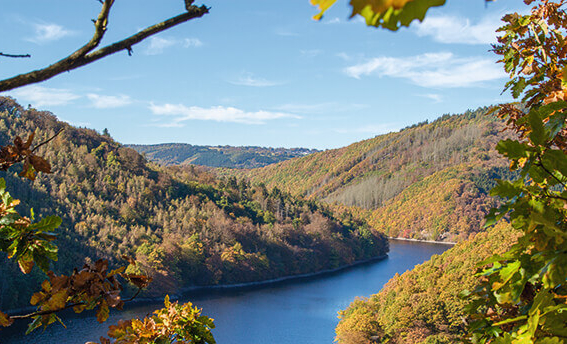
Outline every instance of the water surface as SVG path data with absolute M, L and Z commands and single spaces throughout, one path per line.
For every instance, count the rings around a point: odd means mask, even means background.
M 189 300 L 202 309 L 204 314 L 214 318 L 216 328 L 212 331 L 218 344 L 294 344 L 299 343 L 308 344 L 333 343 L 338 311 L 347 307 L 356 296 L 368 296 L 379 291 L 382 286 L 396 273 L 402 273 L 427 260 L 434 254 L 440 254 L 451 246 L 444 245 L 395 241 L 391 241 L 389 257 L 383 260 L 362 265 L 327 275 L 252 288 L 230 289 L 195 292 L 184 297 L 183 301 Z M 27 336 L 23 336 L 23 329 L 10 328 L 12 334 L 5 330 L 0 331 L 0 343 L 44 343 L 73 344 L 89 341 L 97 341 L 101 335 L 106 335 L 109 325 L 115 323 L 120 319 L 142 317 L 162 306 L 160 302 L 133 305 L 123 312 L 113 312 L 106 324 L 98 324 L 93 316 L 78 317 L 73 315 L 64 320 L 67 330 L 59 325 L 53 325 L 43 332 L 39 330 Z

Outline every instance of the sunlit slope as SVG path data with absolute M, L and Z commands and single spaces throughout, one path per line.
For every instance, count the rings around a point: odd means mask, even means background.
M 457 343 L 467 321 L 464 308 L 467 301 L 459 298 L 459 293 L 467 289 L 472 291 L 478 282 L 474 275 L 476 264 L 494 254 L 503 252 L 512 245 L 518 236 L 518 232 L 505 223 L 501 223 L 487 232 L 478 233 L 473 239 L 462 242 L 439 256 L 434 256 L 428 261 L 401 275 L 396 274 L 384 287 L 380 292 L 367 299 L 357 299 L 347 309 L 340 312 L 340 322 L 336 328 L 337 340 L 342 344 L 380 343 L 386 340 L 390 343 L 410 343 L 415 344 L 438 343 Z
M 338 206 L 354 207 L 378 229 L 392 236 L 432 240 L 459 240 L 479 230 L 483 216 L 494 202 L 486 195 L 494 183 L 494 178 L 506 178 L 509 173 L 505 162 L 494 149 L 498 141 L 505 136 L 502 123 L 487 113 L 486 107 L 458 115 L 445 115 L 431 123 L 422 123 L 405 129 L 356 143 L 343 148 L 316 153 L 263 168 L 251 170 L 246 174 L 253 183 L 263 183 L 270 187 L 276 187 L 291 193 L 325 201 Z

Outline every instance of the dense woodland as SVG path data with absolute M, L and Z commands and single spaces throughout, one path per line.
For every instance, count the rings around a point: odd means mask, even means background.
M 468 301 L 458 296 L 465 289 L 473 290 L 479 281 L 471 272 L 476 270 L 476 264 L 494 254 L 506 251 L 516 240 L 519 234 L 506 223 L 501 223 L 487 232 L 478 233 L 472 240 L 464 241 L 439 256 L 435 255 L 428 261 L 401 275 L 396 274 L 384 287 L 380 292 L 368 298 L 357 299 L 346 309 L 340 312 L 340 322 L 336 329 L 337 341 L 342 344 L 368 343 L 375 342 L 423 344 L 429 343 L 446 344 L 459 342 L 466 330 L 467 319 L 465 309 Z
M 313 199 L 320 199 L 337 209 L 349 209 L 389 236 L 442 241 L 459 241 L 481 230 L 484 217 L 490 208 L 496 205 L 496 201 L 488 195 L 497 178 L 508 179 L 513 176 L 504 160 L 495 149 L 496 143 L 511 134 L 503 132 L 504 123 L 487 113 L 486 107 L 458 115 L 444 115 L 431 123 L 425 122 L 391 133 L 356 143 L 343 148 L 321 152 L 247 172 L 227 171 L 221 172 L 230 175 L 245 175 L 254 183 L 264 182 L 268 187 L 277 187 L 293 194 Z
M 154 279 L 149 292 L 155 294 L 171 293 L 189 286 L 239 283 L 320 271 L 383 255 L 387 252 L 387 241 L 383 235 L 343 211 L 338 217 L 328 208 L 313 200 L 307 201 L 274 188 L 261 185 L 251 186 L 248 182 L 234 178 L 219 179 L 197 167 L 164 167 L 148 162 L 137 152 L 89 129 L 79 129 L 59 121 L 51 113 L 22 108 L 10 98 L 0 98 L 0 144 L 8 144 L 16 135 L 25 136 L 34 130 L 39 143 L 64 128 L 60 135 L 40 149 L 40 154 L 53 165 L 54 174 L 41 174 L 32 182 L 17 176 L 17 168 L 2 174 L 12 195 L 22 200 L 19 212 L 26 215 L 32 207 L 37 217 L 56 214 L 64 220 L 58 231 L 59 260 L 53 269 L 67 272 L 85 259 L 107 258 L 113 263 L 122 254 L 133 256 L 139 265 L 128 267 L 129 272 L 148 272 Z M 0 310 L 29 304 L 30 296 L 44 276 L 37 270 L 30 276 L 22 277 L 17 266 L 1 256 L 0 269 Z
M 242 147 L 224 146 L 203 146 L 178 143 L 164 143 L 166 144 L 144 145 L 126 145 L 126 147 L 132 148 L 144 156 L 149 160 L 164 165 L 200 165 L 214 167 L 237 168 L 257 168 L 317 152 L 318 150 L 302 148 L 290 148 L 292 149 L 246 146 Z

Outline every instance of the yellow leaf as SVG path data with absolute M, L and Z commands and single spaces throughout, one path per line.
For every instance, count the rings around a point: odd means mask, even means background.
M 31 305 L 35 305 L 37 304 L 43 299 L 44 295 L 43 293 L 39 292 L 32 294 L 32 296 L 30 302 Z
M 109 315 L 109 309 L 107 304 L 105 300 L 103 300 L 100 304 L 98 309 L 97 310 L 96 314 L 97 320 L 100 324 L 101 323 L 107 320 Z
M 313 19 L 318 20 L 320 20 L 325 12 L 337 1 L 335 0 L 310 0 L 311 4 L 318 7 L 321 12 L 313 17 Z
M 64 308 L 68 297 L 68 293 L 67 289 L 62 289 L 57 292 L 53 295 L 51 297 L 47 302 L 47 306 L 48 306 L 50 310 L 55 310 Z

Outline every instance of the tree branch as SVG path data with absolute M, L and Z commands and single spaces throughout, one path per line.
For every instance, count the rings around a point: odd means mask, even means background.
M 95 33 L 89 42 L 69 56 L 47 67 L 0 81 L 0 92 L 6 91 L 30 84 L 44 81 L 64 72 L 72 70 L 86 65 L 122 50 L 125 50 L 131 53 L 131 47 L 147 38 L 160 32 L 192 19 L 199 18 L 208 13 L 210 8 L 203 6 L 187 6 L 187 12 L 174 17 L 149 27 L 125 39 L 94 51 L 94 49 L 98 46 L 106 31 L 110 9 L 115 0 L 105 0 L 101 11 L 98 18 L 95 22 Z
M 0 56 L 12 58 L 29 58 L 32 56 L 29 54 L 7 54 L 0 52 Z

